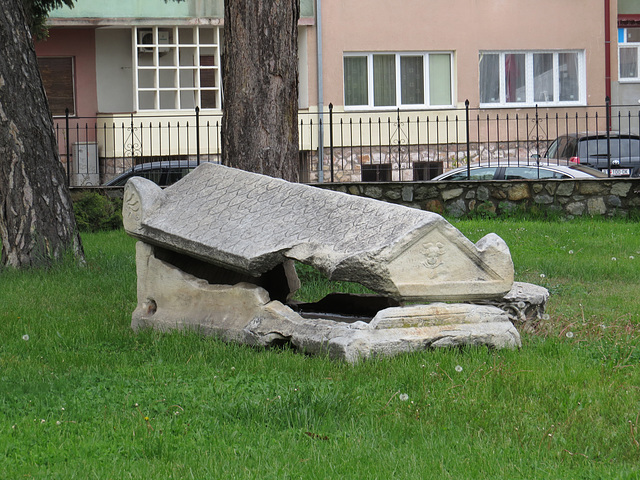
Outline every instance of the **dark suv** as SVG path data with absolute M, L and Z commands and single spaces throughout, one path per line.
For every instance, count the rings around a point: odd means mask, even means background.
M 169 186 L 176 182 L 196 168 L 198 166 L 198 162 L 191 160 L 167 160 L 165 161 L 157 161 L 139 164 L 129 169 L 106 183 L 105 186 L 124 186 L 129 178 L 136 176 L 146 178 L 161 186 Z
M 602 132 L 596 133 L 577 133 L 560 136 L 550 145 L 544 157 L 550 159 L 564 161 L 568 163 L 577 163 L 590 166 L 608 174 L 610 169 L 610 176 L 630 176 L 637 175 L 640 170 L 640 136 L 632 134 L 626 134 L 615 132 L 609 133 L 610 157 L 610 164 L 607 146 L 607 134 Z

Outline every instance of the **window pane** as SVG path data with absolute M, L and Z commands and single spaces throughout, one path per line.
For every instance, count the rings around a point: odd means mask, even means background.
M 525 86 L 526 82 L 525 58 L 525 54 L 505 54 L 505 99 L 508 104 L 513 102 L 520 103 L 526 101 L 526 90 Z
M 496 171 L 498 167 L 483 167 L 479 168 L 472 168 L 470 172 L 470 176 L 467 178 L 467 171 L 463 170 L 447 177 L 446 176 L 446 180 L 491 180 L 494 178 Z
M 219 50 L 215 44 L 218 38 L 218 30 L 214 28 L 197 27 L 161 28 L 163 29 L 133 27 L 137 39 L 144 40 L 145 36 L 149 37 L 151 51 L 147 51 L 147 45 L 143 48 L 134 45 L 137 62 L 137 94 L 139 110 L 156 109 L 181 109 L 192 110 L 197 105 L 203 108 L 220 108 L 220 63 Z M 207 45 L 201 48 L 193 46 L 206 40 Z M 174 41 L 178 42 L 177 47 L 170 44 Z
M 403 56 L 400 58 L 401 70 L 401 104 L 424 104 L 424 79 L 423 56 Z
M 640 28 L 628 28 L 626 30 L 627 32 L 627 36 L 626 41 L 629 42 L 640 42 Z
M 395 64 L 395 55 L 373 55 L 373 68 L 374 106 L 392 106 L 396 105 Z
M 559 80 L 560 84 L 559 101 L 579 101 L 579 88 L 578 83 L 579 79 L 578 74 L 578 54 L 574 52 L 572 53 L 558 53 L 559 67 Z
M 452 105 L 451 80 L 451 56 L 448 54 L 431 54 L 429 57 L 429 83 L 430 105 Z
M 632 48 L 620 48 L 620 78 L 638 78 L 638 50 L 637 46 Z
M 554 101 L 553 88 L 554 88 L 553 73 L 553 54 L 550 53 L 533 54 L 534 80 L 534 102 L 550 102 Z
M 500 99 L 499 88 L 500 88 L 499 73 L 499 54 L 480 54 L 479 66 L 480 88 L 480 103 L 499 103 Z
M 345 105 L 349 106 L 368 105 L 367 63 L 367 57 L 362 57 L 348 56 L 344 58 L 344 77 L 345 99 Z

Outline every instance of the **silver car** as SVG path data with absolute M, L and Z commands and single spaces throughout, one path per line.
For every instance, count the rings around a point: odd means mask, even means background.
M 437 176 L 431 181 L 452 181 L 475 180 L 522 180 L 555 179 L 596 178 L 606 178 L 607 175 L 598 170 L 582 165 L 557 166 L 553 165 L 538 165 L 534 164 L 508 165 L 498 165 L 481 165 L 471 166 L 468 172 L 467 166 L 454 169 Z

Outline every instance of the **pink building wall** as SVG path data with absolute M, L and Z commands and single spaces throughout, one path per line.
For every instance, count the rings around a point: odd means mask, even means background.
M 96 115 L 98 110 L 97 102 L 96 81 L 95 31 L 91 28 L 51 28 L 49 38 L 35 44 L 37 57 L 56 56 L 74 56 L 76 116 L 81 117 L 92 117 Z
M 454 51 L 454 99 L 461 106 L 468 97 L 472 107 L 479 104 L 478 53 L 483 50 L 539 50 L 578 49 L 586 51 L 586 99 L 588 104 L 603 105 L 605 96 L 605 41 L 604 2 L 600 0 L 430 0 L 406 0 L 399 2 L 384 0 L 370 0 L 363 2 L 336 0 L 322 0 L 324 76 L 324 103 L 343 104 L 343 52 L 357 52 Z M 310 85 L 310 104 L 316 103 L 316 84 Z M 616 71 L 615 63 L 617 56 L 612 50 L 612 71 Z M 310 79 L 315 78 L 315 66 L 310 65 Z M 612 17 L 615 18 L 616 2 L 612 1 Z

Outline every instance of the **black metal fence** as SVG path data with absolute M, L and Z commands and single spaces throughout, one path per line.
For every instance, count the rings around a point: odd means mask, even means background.
M 299 113 L 299 130 L 301 182 L 388 181 L 427 180 L 444 171 L 463 165 L 502 163 L 517 164 L 530 162 L 533 156 L 544 156 L 550 142 L 563 134 L 577 132 L 599 132 L 611 129 L 638 134 L 640 123 L 640 108 L 636 106 L 612 106 L 606 104 L 599 106 L 548 109 L 535 108 L 506 111 L 468 108 L 433 111 L 338 111 L 331 105 L 323 114 L 304 112 Z M 165 160 L 192 161 L 221 161 L 221 115 L 203 114 L 196 109 L 194 113 L 174 115 L 112 115 L 88 118 L 78 117 L 57 118 L 55 127 L 61 158 L 72 186 L 102 184 L 136 164 Z M 558 163 L 558 159 L 546 159 L 542 162 Z

